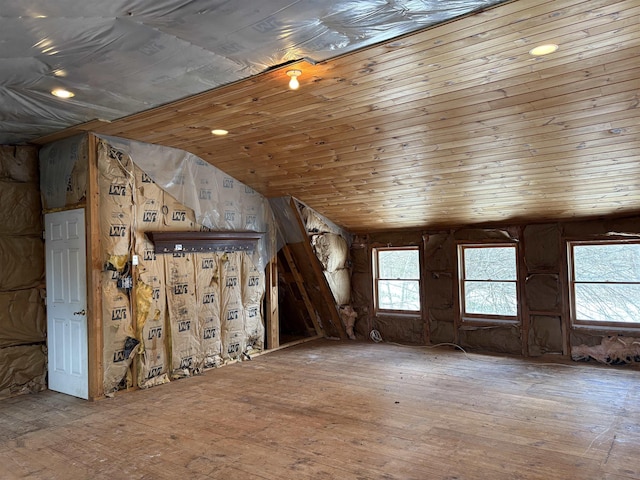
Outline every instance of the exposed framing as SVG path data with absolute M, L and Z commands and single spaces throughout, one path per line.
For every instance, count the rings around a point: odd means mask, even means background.
M 100 195 L 98 179 L 97 150 L 97 139 L 94 135 L 88 134 L 88 162 L 86 208 L 86 238 L 87 260 L 87 303 L 88 361 L 89 399 L 94 400 L 104 396 L 103 326 L 102 309 L 102 269 L 100 222 Z

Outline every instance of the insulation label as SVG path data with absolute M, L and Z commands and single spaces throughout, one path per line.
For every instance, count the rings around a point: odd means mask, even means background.
M 159 213 L 156 209 L 155 211 L 144 211 L 142 221 L 148 223 L 155 223 L 158 221 L 158 217 Z
M 182 222 L 186 222 L 187 215 L 186 211 L 177 210 L 173 212 L 172 213 L 172 221 Z
M 204 294 L 202 300 L 202 304 L 210 304 L 215 302 L 215 294 L 213 293 L 206 293 L 208 294 Z
M 126 237 L 127 227 L 126 225 L 110 225 L 109 234 L 110 237 Z
M 114 196 L 125 196 L 128 195 L 126 191 L 127 187 L 126 185 L 116 184 L 110 184 L 108 194 Z
M 184 357 L 180 359 L 179 369 L 188 369 L 192 368 L 193 364 L 193 358 L 194 357 L 190 356 L 188 357 Z
M 147 375 L 147 379 L 150 379 L 159 376 L 162 372 L 164 368 L 164 366 L 163 365 L 159 365 L 150 368 L 148 373 Z
M 162 327 L 160 326 L 156 326 L 158 327 L 153 327 L 149 329 L 148 338 L 150 340 L 157 338 L 162 338 Z
M 204 269 L 213 269 L 215 265 L 215 260 L 212 258 L 203 258 L 202 261 L 201 268 Z
M 188 284 L 176 284 L 178 285 L 174 285 L 174 294 L 177 295 L 188 294 Z
M 141 182 L 143 183 L 147 183 L 151 184 L 155 183 L 151 177 L 147 174 L 143 172 L 141 176 Z
M 114 308 L 111 313 L 111 320 L 114 321 L 118 321 L 125 320 L 127 317 L 126 313 L 128 308 L 124 307 L 120 307 L 122 308 Z
M 216 327 L 209 327 L 204 329 L 203 334 L 203 339 L 212 339 L 217 337 L 216 331 Z

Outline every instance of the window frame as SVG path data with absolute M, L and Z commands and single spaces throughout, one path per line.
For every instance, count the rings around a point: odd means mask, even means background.
M 566 239 L 567 271 L 567 288 L 569 312 L 569 320 L 572 328 L 577 329 L 611 331 L 628 331 L 637 332 L 640 328 L 640 319 L 636 322 L 619 322 L 611 321 L 581 320 L 576 318 L 577 312 L 576 304 L 575 283 L 594 283 L 598 284 L 599 282 L 576 282 L 575 277 L 575 267 L 573 251 L 573 246 L 588 245 L 615 245 L 631 243 L 640 245 L 640 238 L 630 238 L 611 237 L 604 239 L 578 240 Z M 618 284 L 640 284 L 640 282 L 612 282 Z M 600 282 L 602 283 L 613 283 L 611 282 Z
M 456 247 L 458 270 L 457 287 L 458 299 L 457 303 L 459 319 L 462 324 L 487 325 L 519 325 L 521 322 L 521 295 L 519 255 L 519 244 L 516 242 L 492 242 L 459 242 Z M 514 283 L 516 296 L 516 314 L 512 316 L 493 314 L 466 313 L 465 282 L 467 282 L 465 275 L 465 259 L 464 250 L 468 248 L 504 248 L 506 247 L 513 248 L 515 260 L 515 280 L 501 280 L 497 281 L 485 280 L 480 281 L 499 283 Z
M 372 247 L 372 268 L 373 290 L 373 301 L 374 313 L 376 316 L 381 315 L 393 315 L 402 316 L 421 317 L 424 305 L 422 286 L 422 253 L 419 246 L 403 246 L 399 247 L 389 246 L 382 246 L 378 247 Z M 416 310 L 386 309 L 379 307 L 378 284 L 380 280 L 398 280 L 416 282 L 418 283 L 420 308 Z M 405 251 L 409 250 L 418 252 L 418 270 L 419 272 L 418 279 L 395 279 L 381 278 L 379 274 L 379 261 L 378 253 L 382 251 L 399 251 L 401 250 Z

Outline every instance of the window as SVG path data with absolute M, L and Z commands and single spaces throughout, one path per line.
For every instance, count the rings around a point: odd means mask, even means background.
M 488 320 L 495 321 L 517 321 L 518 315 L 517 274 L 516 245 L 494 244 L 480 244 L 470 245 L 458 245 L 459 263 L 460 306 L 462 321 L 471 321 Z
M 420 270 L 419 251 L 417 247 L 406 247 L 404 248 L 377 248 L 373 250 L 374 276 L 374 297 L 376 301 L 376 312 L 398 312 L 415 313 L 420 312 Z
M 571 309 L 571 316 L 574 324 L 593 325 L 606 325 L 627 327 L 640 325 L 640 242 L 620 242 L 608 241 L 604 242 L 568 242 Z

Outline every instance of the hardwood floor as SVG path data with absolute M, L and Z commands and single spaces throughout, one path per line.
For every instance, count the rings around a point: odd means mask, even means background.
M 551 365 L 525 359 L 464 354 L 450 349 L 320 340 L 273 352 L 243 363 L 209 371 L 204 375 L 91 403 L 52 392 L 0 400 L 0 478 L 5 479 L 377 479 L 592 479 L 640 479 L 640 372 L 634 367 L 603 367 L 592 364 Z

